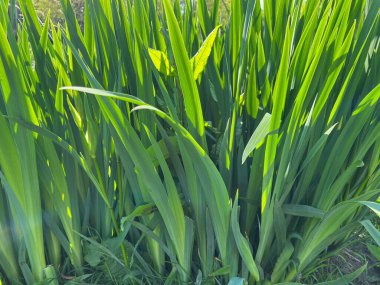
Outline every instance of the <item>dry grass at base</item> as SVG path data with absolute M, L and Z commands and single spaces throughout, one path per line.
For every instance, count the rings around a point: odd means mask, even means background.
M 380 283 L 380 272 L 375 268 L 376 262 L 372 258 L 365 245 L 363 244 L 359 244 L 347 249 L 346 249 L 339 255 L 331 258 L 329 264 L 332 268 L 336 267 L 335 274 L 340 274 L 345 275 L 353 272 L 363 265 L 367 262 L 368 266 L 367 270 L 360 275 L 353 283 L 359 285 L 374 285 Z
M 362 266 L 367 263 L 367 269 L 356 279 L 349 284 L 358 285 L 376 285 L 380 284 L 380 261 L 375 260 L 375 259 L 367 249 L 367 244 L 372 242 L 368 236 L 359 235 L 358 237 L 359 241 L 355 242 L 347 248 L 342 250 L 339 254 L 333 256 L 321 264 L 321 267 L 311 274 L 309 278 L 302 280 L 302 283 L 309 284 L 315 284 L 321 282 L 331 281 L 343 276 L 347 275 L 355 271 Z

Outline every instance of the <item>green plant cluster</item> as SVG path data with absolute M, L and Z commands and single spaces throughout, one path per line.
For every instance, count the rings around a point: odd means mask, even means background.
M 14 31 L 14 18 L 8 16 L 8 1 L 0 1 L 0 279 L 9 284 L 84 283 L 117 284 L 299 284 L 317 268 L 319 263 L 344 248 L 351 236 L 365 227 L 378 242 L 379 235 L 369 220 L 372 212 L 379 213 L 380 173 L 380 80 L 379 67 L 380 1 L 364 0 L 292 0 L 270 1 L 232 0 L 227 24 L 220 24 L 219 13 L 221 2 L 217 0 L 210 6 L 203 0 L 198 0 L 196 10 L 192 1 L 120 0 L 88 0 L 85 5 L 83 28 L 79 25 L 69 0 L 60 0 L 65 25 L 57 28 L 48 14 L 43 25 L 39 21 L 31 0 L 19 1 L 24 18 Z M 365 270 L 365 265 L 353 272 L 330 284 L 343 284 L 355 279 Z

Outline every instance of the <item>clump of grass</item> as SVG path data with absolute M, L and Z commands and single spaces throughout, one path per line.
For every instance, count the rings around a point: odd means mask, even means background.
M 274 284 L 307 280 L 322 261 L 346 247 L 348 238 L 364 226 L 376 238 L 378 234 L 368 220 L 371 216 L 367 206 L 377 213 L 380 184 L 380 77 L 378 73 L 380 17 L 378 1 L 351 0 L 263 1 L 232 0 L 227 24 L 220 21 L 220 0 L 209 7 L 206 1 L 158 1 L 88 0 L 85 5 L 83 27 L 79 23 L 72 5 L 68 0 L 59 1 L 66 23 L 56 28 L 49 14 L 41 25 L 31 0 L 20 1 L 24 21 L 18 25 L 16 38 L 8 14 L 8 1 L 0 2 L 0 131 L 0 231 L 3 241 L 0 245 L 0 267 L 8 282 L 31 284 L 61 279 L 52 275 L 52 267 L 61 270 L 62 276 L 76 276 L 72 281 L 143 283 L 225 283 Z M 367 269 L 364 265 L 338 278 L 337 282 L 351 282 Z

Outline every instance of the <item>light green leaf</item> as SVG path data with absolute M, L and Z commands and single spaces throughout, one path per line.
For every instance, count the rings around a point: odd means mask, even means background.
M 157 50 L 149 48 L 148 47 L 148 52 L 151 59 L 154 65 L 159 72 L 167 76 L 175 74 L 174 73 L 174 67 L 172 67 L 170 63 L 168 58 L 164 52 Z
M 179 79 L 182 90 L 186 113 L 189 125 L 188 128 L 191 133 L 205 150 L 207 150 L 207 145 L 205 137 L 204 120 L 199 94 L 193 74 L 185 45 L 177 19 L 174 13 L 173 8 L 169 0 L 164 0 L 163 2 L 171 44 L 176 65 Z
M 252 152 L 265 138 L 268 135 L 269 131 L 269 127 L 271 119 L 271 115 L 268 113 L 266 113 L 255 130 L 247 144 L 243 152 L 242 159 L 242 163 L 243 165 L 247 158 Z
M 366 206 L 371 209 L 375 214 L 376 212 L 376 215 L 380 217 L 380 203 L 368 201 L 361 201 L 360 203 Z
M 213 31 L 209 34 L 196 54 L 196 55 L 191 58 L 190 63 L 193 69 L 194 80 L 195 79 L 196 81 L 199 77 L 200 73 L 204 70 L 207 63 L 207 61 L 211 53 L 213 45 L 217 36 L 218 32 L 222 25 L 218 25 L 220 26 L 215 27 Z
M 380 231 L 373 225 L 371 221 L 367 220 L 365 220 L 360 222 L 365 228 L 367 231 L 371 236 L 377 244 L 379 247 L 380 245 Z

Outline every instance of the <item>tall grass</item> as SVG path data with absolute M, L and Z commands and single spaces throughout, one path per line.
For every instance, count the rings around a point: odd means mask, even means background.
M 8 17 L 8 0 L 0 2 L 0 180 L 0 276 L 12 284 L 67 280 L 76 277 L 72 282 L 145 284 L 193 282 L 197 284 L 242 284 L 245 279 L 250 284 L 302 283 L 302 279 L 313 273 L 320 262 L 342 249 L 363 226 L 370 213 L 362 203 L 377 201 L 380 190 L 380 148 L 379 1 L 349 0 L 268 1 L 232 0 L 228 23 L 220 25 L 218 0 L 210 8 L 204 0 L 198 0 L 196 10 L 193 1 L 158 1 L 86 0 L 83 30 L 79 25 L 69 0 L 60 0 L 66 23 L 55 27 L 48 14 L 44 24 L 40 24 L 31 0 L 20 1 L 23 18 L 14 34 L 12 17 Z M 364 266 L 339 281 L 353 280 L 364 270 Z

